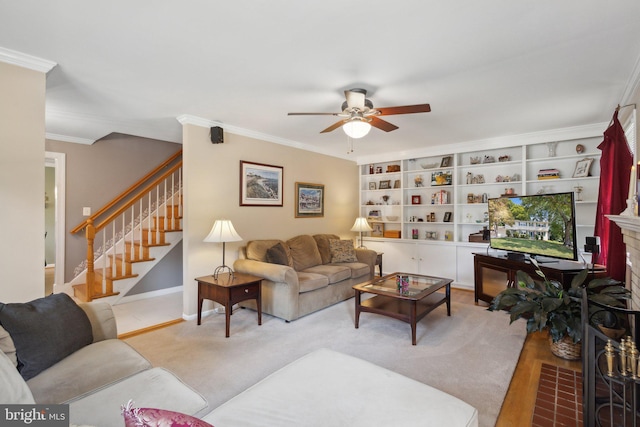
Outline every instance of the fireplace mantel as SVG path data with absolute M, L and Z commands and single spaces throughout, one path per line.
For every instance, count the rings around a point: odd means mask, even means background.
M 640 217 L 636 216 L 614 215 L 606 215 L 606 217 L 615 222 L 622 230 L 626 230 L 637 233 L 640 233 Z

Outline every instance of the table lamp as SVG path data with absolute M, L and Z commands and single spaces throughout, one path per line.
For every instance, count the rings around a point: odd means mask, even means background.
M 368 223 L 367 218 L 363 217 L 358 217 L 355 222 L 352 228 L 351 227 L 351 231 L 354 231 L 359 232 L 360 236 L 360 244 L 359 248 L 365 248 L 363 244 L 362 235 L 363 232 L 368 231 L 372 231 L 372 229 Z
M 230 278 L 233 278 L 234 271 L 225 264 L 225 242 L 242 241 L 242 239 L 235 230 L 231 221 L 223 219 L 224 220 L 216 220 L 209 234 L 204 238 L 204 242 L 223 242 L 223 258 L 222 265 L 216 268 L 213 275 L 214 279 L 217 279 L 219 274 L 228 271 Z

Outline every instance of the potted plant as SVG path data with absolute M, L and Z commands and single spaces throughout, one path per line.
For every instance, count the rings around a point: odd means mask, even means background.
M 531 259 L 532 264 L 536 267 L 536 273 L 542 280 L 535 280 L 525 272 L 521 271 L 516 272 L 517 286 L 503 291 L 494 298 L 488 311 L 505 310 L 510 313 L 510 324 L 521 318 L 527 318 L 526 328 L 528 333 L 548 330 L 552 353 L 567 359 L 579 359 L 582 334 L 581 303 L 583 288 L 583 283 L 587 277 L 588 269 L 583 270 L 573 278 L 570 288 L 565 290 L 562 284 L 557 281 L 548 279 L 540 269 L 535 259 Z M 585 286 L 589 300 L 612 306 L 624 306 L 622 301 L 629 298 L 629 291 L 625 288 L 619 282 L 609 278 L 593 280 Z M 611 323 L 610 316 L 599 315 L 595 316 L 590 315 L 590 320 L 605 319 Z

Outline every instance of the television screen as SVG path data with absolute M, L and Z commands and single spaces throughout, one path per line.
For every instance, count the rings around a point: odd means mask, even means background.
M 525 253 L 530 255 L 572 260 L 577 260 L 577 254 L 575 224 L 575 208 L 573 192 L 505 197 L 489 199 L 488 205 L 490 236 L 490 248 L 513 252 Z

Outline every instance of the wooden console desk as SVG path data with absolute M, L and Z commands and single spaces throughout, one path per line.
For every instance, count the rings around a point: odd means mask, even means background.
M 534 265 L 527 260 L 512 260 L 504 256 L 498 256 L 476 253 L 474 257 L 474 268 L 475 300 L 476 304 L 480 300 L 490 303 L 496 295 L 508 287 L 516 286 L 516 271 L 522 270 L 531 276 L 534 280 L 538 280 Z M 548 278 L 562 283 L 565 288 L 569 288 L 572 280 L 577 274 L 585 268 L 584 264 L 579 262 L 559 260 L 554 262 L 544 263 L 539 263 L 539 267 Z M 596 264 L 593 274 L 589 274 L 587 282 L 594 278 L 607 276 L 605 267 Z

